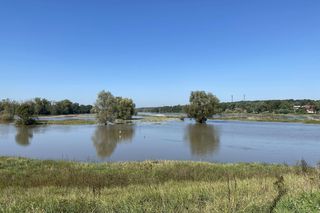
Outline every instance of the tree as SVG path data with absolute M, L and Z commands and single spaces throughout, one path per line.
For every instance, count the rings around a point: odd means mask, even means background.
M 48 100 L 39 98 L 35 98 L 34 101 L 34 110 L 36 115 L 48 115 L 50 114 L 50 110 L 51 104 Z
M 14 101 L 8 100 L 10 99 L 7 99 L 0 101 L 0 120 L 3 121 L 13 121 L 15 116 L 17 107 L 18 107 L 18 103 Z
M 66 99 L 61 101 L 60 101 L 56 103 L 57 110 L 58 114 L 64 114 L 62 115 L 72 114 L 73 112 L 72 107 L 73 103 L 70 100 Z
M 17 122 L 17 124 L 24 125 L 30 125 L 35 124 L 36 121 L 35 120 L 33 117 L 34 113 L 34 108 L 30 103 L 26 102 L 27 103 L 22 103 L 17 109 L 17 115 L 19 118 Z
M 205 123 L 208 117 L 210 117 L 216 113 L 218 109 L 219 103 L 219 99 L 211 93 L 207 93 L 204 91 L 192 91 L 190 97 L 190 103 L 186 108 L 186 112 L 190 118 L 194 118 L 198 123 Z
M 134 114 L 135 110 L 135 105 L 131 99 L 124 98 L 120 97 L 115 97 L 109 92 L 108 92 L 103 91 L 98 94 L 98 97 L 95 104 L 94 110 L 97 114 L 97 119 L 99 123 L 107 125 L 109 121 L 110 123 L 114 122 L 116 119 L 120 119 L 127 120 L 131 119 Z
M 135 105 L 131 99 L 118 97 L 116 99 L 117 111 L 116 109 L 117 116 L 116 114 L 117 119 L 130 120 L 134 114 L 135 112 Z

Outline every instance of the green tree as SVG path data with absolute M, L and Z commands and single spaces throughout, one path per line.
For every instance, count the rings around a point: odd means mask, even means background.
M 207 93 L 204 91 L 192 91 L 190 97 L 190 103 L 186 108 L 186 112 L 190 118 L 194 118 L 198 123 L 205 123 L 208 117 L 210 117 L 215 114 L 218 110 L 219 104 L 219 99 L 211 93 Z
M 22 104 L 18 106 L 17 111 L 17 115 L 19 118 L 17 122 L 17 124 L 22 125 L 31 125 L 36 123 L 35 119 L 33 118 L 34 112 L 34 108 L 32 104 L 28 102 L 24 103 L 22 103 Z
M 48 100 L 39 98 L 35 98 L 34 101 L 34 113 L 37 115 L 48 115 L 50 114 L 50 110 L 51 104 Z
M 117 108 L 116 113 L 116 118 L 119 119 L 127 120 L 131 119 L 135 112 L 135 105 L 131 99 L 118 97 L 116 99 L 116 104 Z
M 3 121 L 13 121 L 15 116 L 17 107 L 18 107 L 18 103 L 14 101 L 8 100 L 10 99 L 5 99 L 0 102 L 0 120 Z
M 126 120 L 131 119 L 134 114 L 135 110 L 135 105 L 131 99 L 124 98 L 120 97 L 115 97 L 109 92 L 101 91 L 98 95 L 94 108 L 94 110 L 97 114 L 97 119 L 99 123 L 107 125 L 109 121 L 110 123 L 114 122 L 117 119 L 121 119 Z
M 66 99 L 61 101 L 60 101 L 56 103 L 57 107 L 57 110 L 58 114 L 62 114 L 64 115 L 71 114 L 73 113 L 72 108 L 73 103 L 70 100 Z

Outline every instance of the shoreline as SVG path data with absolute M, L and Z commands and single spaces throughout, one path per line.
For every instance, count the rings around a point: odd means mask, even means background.
M 209 118 L 208 121 L 235 121 L 258 122 L 265 122 L 288 123 L 315 124 L 320 124 L 320 119 L 307 119 L 305 118 L 320 117 L 319 115 L 290 115 L 276 114 L 274 115 L 268 114 L 267 115 L 253 114 L 237 115 L 231 114 L 224 114 L 220 115 L 217 115 L 213 118 Z M 38 123 L 37 125 L 93 125 L 97 124 L 97 123 L 93 114 L 79 114 L 75 115 L 68 115 L 46 116 L 39 116 Z M 160 123 L 170 121 L 178 121 L 182 119 L 189 119 L 182 116 L 176 114 L 170 115 L 171 114 L 161 115 L 155 114 L 157 115 L 140 115 L 136 118 L 129 121 L 131 123 L 143 122 L 146 123 Z M 291 119 L 295 117 L 295 116 L 303 119 Z M 0 120 L 0 124 L 5 124 L 9 122 L 1 122 Z

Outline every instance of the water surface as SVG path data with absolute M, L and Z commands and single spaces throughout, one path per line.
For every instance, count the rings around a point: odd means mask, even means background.
M 211 121 L 206 125 L 195 124 L 190 121 L 183 122 L 172 121 L 159 124 L 137 123 L 133 125 L 122 125 L 108 126 L 86 125 L 62 126 L 54 125 L 31 127 L 15 127 L 14 125 L 0 124 L 0 156 L 17 156 L 41 159 L 58 159 L 82 161 L 131 161 L 154 160 L 189 160 L 219 162 L 257 162 L 294 164 L 302 158 L 314 166 L 320 159 L 320 125 L 250 122 L 224 121 Z

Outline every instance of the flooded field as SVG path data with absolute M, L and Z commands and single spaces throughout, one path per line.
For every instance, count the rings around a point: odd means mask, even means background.
M 188 160 L 218 162 L 257 162 L 294 164 L 302 158 L 314 166 L 320 159 L 320 125 L 281 123 L 248 122 L 232 121 L 209 121 L 207 125 L 200 125 L 188 120 L 184 122 L 176 121 L 157 123 L 138 123 L 130 125 L 99 126 L 95 125 L 69 125 L 65 126 L 53 125 L 30 127 L 17 127 L 13 125 L 0 124 L 0 156 L 17 156 L 41 159 L 57 159 L 81 161 L 132 161 L 155 160 Z

